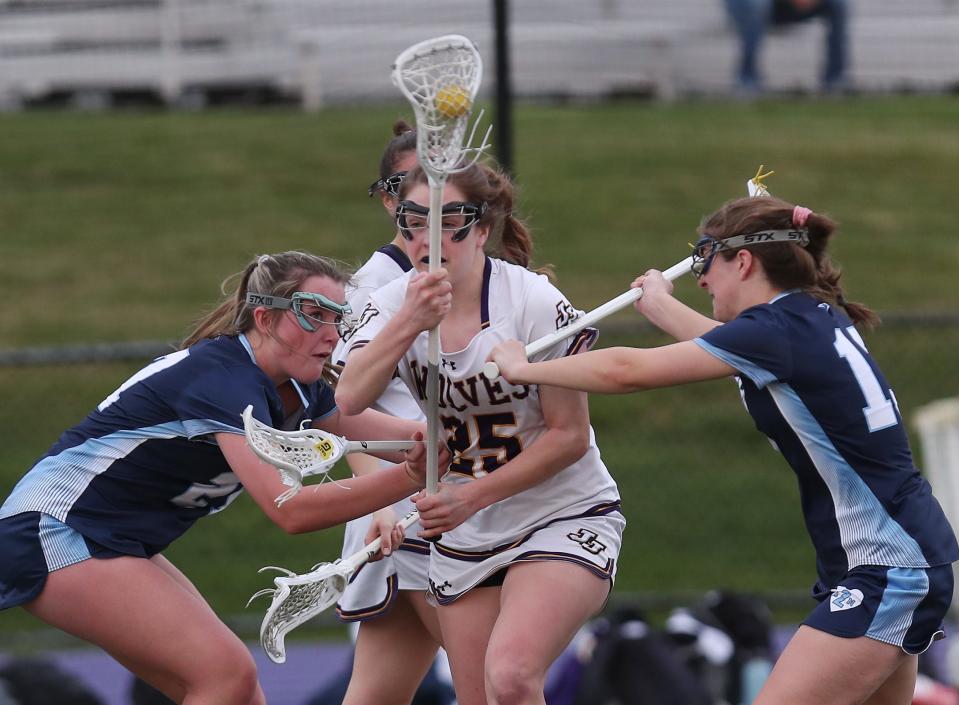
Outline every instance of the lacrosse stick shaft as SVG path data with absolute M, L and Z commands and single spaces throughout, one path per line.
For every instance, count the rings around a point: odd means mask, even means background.
M 596 308 L 577 319 L 573 323 L 535 341 L 527 345 L 525 350 L 527 358 L 545 350 L 585 329 L 640 299 L 643 293 L 642 287 L 633 288 Z M 664 271 L 663 275 L 667 280 L 672 281 L 690 271 L 693 257 L 689 257 Z M 499 377 L 499 369 L 495 362 L 489 361 L 483 366 L 483 373 L 487 378 L 492 380 Z
M 354 554 L 341 560 L 343 563 L 351 569 L 351 574 L 357 570 L 374 556 L 381 549 L 381 537 L 378 537 L 372 541 Z M 398 523 L 405 531 L 420 519 L 418 512 L 414 510 L 408 514 Z
M 416 445 L 416 441 L 347 441 L 345 453 L 362 452 L 383 452 L 404 451 L 412 449 Z
M 439 417 L 438 413 L 439 385 L 440 329 L 438 325 L 429 331 L 428 344 L 427 395 L 427 442 L 426 447 L 427 457 L 426 490 L 428 494 L 436 494 L 438 481 L 438 463 Z M 441 262 L 442 212 L 442 201 L 445 179 L 435 179 L 430 175 L 429 180 L 430 199 L 429 226 L 429 272 L 436 272 L 440 267 Z

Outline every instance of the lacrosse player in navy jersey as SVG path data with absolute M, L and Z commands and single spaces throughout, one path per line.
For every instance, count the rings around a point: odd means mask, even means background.
M 527 227 L 514 213 L 513 185 L 503 173 L 479 163 L 449 176 L 442 196 L 442 269 L 428 273 L 429 182 L 420 167 L 409 172 L 401 185 L 395 216 L 416 269 L 373 293 L 354 333 L 346 339 L 351 353 L 337 387 L 337 400 L 344 413 L 357 413 L 374 403 L 396 373 L 405 382 L 425 412 L 428 331 L 440 322 L 441 353 L 439 415 L 453 459 L 437 493 L 416 498 L 423 538 L 443 536 L 431 546 L 430 591 L 435 601 L 459 705 L 481 705 L 487 702 L 542 703 L 546 671 L 584 622 L 604 606 L 614 577 L 624 525 L 618 490 L 602 461 L 589 422 L 586 395 L 548 386 L 536 387 L 487 381 L 480 371 L 494 345 L 519 335 L 530 341 L 563 326 L 580 314 L 546 277 L 528 269 L 533 241 Z M 584 331 L 582 337 L 544 350 L 543 359 L 573 354 L 590 343 L 595 331 Z
M 955 535 L 930 488 L 915 467 L 895 396 L 865 346 L 854 324 L 871 325 L 878 319 L 866 306 L 845 301 L 838 272 L 825 250 L 836 225 L 829 218 L 772 197 L 732 200 L 703 222 L 693 256 L 693 273 L 713 300 L 714 321 L 672 298 L 672 285 L 654 270 L 633 282 L 645 291 L 635 307 L 653 323 L 682 342 L 655 349 L 612 348 L 558 361 L 528 363 L 520 342 L 505 343 L 491 355 L 505 378 L 515 383 L 548 384 L 593 392 L 621 393 L 735 375 L 749 413 L 797 473 L 804 520 L 816 551 L 818 579 L 813 592 L 819 603 L 789 643 L 755 702 L 759 705 L 905 705 L 912 702 L 919 654 L 943 634 L 941 623 L 954 594 L 952 564 L 959 556 Z
M 20 481 L 0 509 L 0 609 L 20 605 L 41 620 L 102 647 L 133 672 L 176 701 L 196 705 L 265 703 L 248 648 L 220 621 L 189 580 L 160 553 L 202 517 L 221 510 L 244 488 L 269 518 L 289 534 L 318 530 L 364 514 L 412 494 L 424 484 L 424 448 L 419 443 L 402 463 L 366 476 L 304 490 L 278 507 L 274 499 L 287 489 L 275 469 L 261 462 L 246 445 L 240 413 L 251 403 L 255 418 L 276 428 L 294 430 L 304 422 L 341 435 L 364 439 L 417 437 L 420 423 L 396 419 L 372 410 L 360 416 L 342 417 L 321 374 L 348 319 L 343 287 L 348 277 L 329 260 L 297 251 L 256 257 L 241 274 L 237 290 L 201 321 L 180 350 L 155 360 L 111 393 L 85 420 L 67 431 Z
M 351 556 L 376 537 L 381 537 L 384 559 L 366 564 L 353 577 L 337 604 L 337 615 L 341 621 L 358 624 L 351 677 L 343 705 L 408 705 L 435 658 L 442 639 L 435 607 L 427 602 L 429 555 L 428 542 L 406 535 L 396 522 L 414 509 L 413 501 L 406 499 L 348 523 L 344 535 L 343 556 Z M 393 220 L 400 185 L 405 174 L 416 165 L 416 131 L 400 119 L 393 125 L 393 136 L 387 144 L 380 161 L 380 177 L 369 187 L 369 196 L 376 196 L 394 223 L 394 237 L 389 243 L 376 250 L 351 279 L 346 289 L 347 301 L 358 316 L 363 312 L 372 292 L 414 268 L 406 251 L 407 243 Z M 404 383 L 395 377 L 372 408 L 402 418 L 425 421 L 425 417 Z M 346 459 L 356 476 L 377 471 L 386 461 L 362 454 L 352 454 Z M 346 350 L 341 344 L 333 354 L 338 363 L 345 363 Z

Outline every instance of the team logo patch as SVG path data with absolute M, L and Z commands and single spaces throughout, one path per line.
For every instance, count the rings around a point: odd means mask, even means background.
M 837 586 L 832 592 L 832 596 L 830 599 L 830 612 L 842 611 L 855 608 L 861 604 L 864 597 L 862 592 L 857 589 L 848 589 L 842 586 Z
M 379 311 L 372 303 L 368 303 L 357 319 L 356 319 L 352 328 L 343 339 L 348 342 L 355 334 L 360 329 L 368 323 L 372 319 L 378 315 Z
M 555 308 L 556 312 L 555 325 L 557 330 L 566 326 L 578 317 L 578 311 L 566 300 L 557 301 Z
M 573 533 L 567 534 L 567 538 L 579 544 L 586 551 L 592 554 L 597 555 L 605 551 L 606 545 L 599 541 L 596 533 L 587 529 L 580 528 L 577 532 Z

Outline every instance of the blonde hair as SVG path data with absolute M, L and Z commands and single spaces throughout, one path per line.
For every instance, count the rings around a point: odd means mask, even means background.
M 202 340 L 225 335 L 237 335 L 251 330 L 254 324 L 253 313 L 255 306 L 247 305 L 246 298 L 248 292 L 285 298 L 289 298 L 309 276 L 322 276 L 345 285 L 350 279 L 349 272 L 334 260 L 300 251 L 289 251 L 276 254 L 257 255 L 242 271 L 229 276 L 220 287 L 226 296 L 218 306 L 195 323 L 193 330 L 180 344 L 180 349 L 184 349 Z M 238 280 L 234 290 L 227 294 L 233 280 Z

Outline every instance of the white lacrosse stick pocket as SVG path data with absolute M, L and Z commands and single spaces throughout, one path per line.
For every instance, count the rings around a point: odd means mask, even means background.
M 267 566 L 258 571 L 275 570 L 285 574 L 274 578 L 275 588 L 266 588 L 255 593 L 247 604 L 259 597 L 268 595 L 273 598 L 261 624 L 260 635 L 261 646 L 272 661 L 282 664 L 285 660 L 285 635 L 293 629 L 316 616 L 336 603 L 344 592 L 353 574 L 380 550 L 382 540 L 378 537 L 352 555 L 329 563 L 315 565 L 310 572 L 299 575 L 281 567 Z M 410 528 L 420 517 L 414 509 L 398 523 L 405 530 Z
M 249 404 L 242 414 L 247 442 L 256 455 L 276 468 L 284 484 L 291 488 L 276 498 L 277 506 L 292 498 L 302 487 L 304 478 L 315 475 L 326 476 L 335 464 L 348 451 L 348 442 L 341 437 L 315 429 L 308 429 L 296 431 L 279 431 L 255 419 L 252 414 L 253 407 Z

